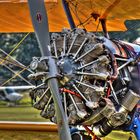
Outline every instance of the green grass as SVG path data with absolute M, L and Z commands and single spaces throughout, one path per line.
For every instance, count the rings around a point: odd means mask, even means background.
M 9 107 L 8 108 L 7 103 L 3 102 L 0 102 L 0 120 L 3 121 L 45 121 L 47 120 L 43 118 L 39 115 L 40 113 L 40 111 L 36 109 L 35 109 L 31 106 L 31 102 L 29 96 L 28 98 L 28 94 L 24 94 L 24 98 L 20 101 L 19 105 L 18 105 L 14 107 Z
M 0 107 L 0 120 L 3 121 L 45 121 L 47 120 L 43 118 L 39 115 L 40 111 L 37 110 L 30 106 L 29 107 L 25 106 L 27 107 Z
M 51 132 L 52 133 L 48 132 L 39 132 L 23 131 L 4 131 L 0 130 L 0 140 L 58 140 L 58 136 L 57 133 Z

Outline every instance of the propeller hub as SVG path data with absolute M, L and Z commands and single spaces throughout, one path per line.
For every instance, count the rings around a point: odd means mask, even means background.
M 75 73 L 79 66 L 80 67 L 81 66 L 81 62 L 79 61 L 75 63 L 73 57 L 73 55 L 66 55 L 62 56 L 58 58 L 58 63 L 57 61 L 58 68 L 60 72 L 61 75 L 63 75 L 63 80 L 66 79 L 67 79 L 67 82 L 74 78 L 76 76 Z M 79 77 L 78 75 L 77 78 Z

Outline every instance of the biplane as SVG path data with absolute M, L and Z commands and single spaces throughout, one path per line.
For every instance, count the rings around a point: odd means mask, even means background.
M 41 58 L 34 58 L 30 65 L 31 69 L 34 70 L 34 74 L 29 75 L 29 78 L 35 81 L 43 81 L 31 92 L 34 99 L 34 107 L 41 110 L 41 116 L 51 120 L 53 122 L 57 123 L 59 136 L 61 140 L 71 140 L 69 126 L 83 125 L 88 132 L 93 135 L 93 139 L 98 139 L 107 135 L 113 130 L 126 130 L 127 128 L 135 132 L 137 139 L 140 139 L 139 130 L 139 111 L 135 115 L 136 110 L 136 106 L 140 98 L 140 91 L 139 87 L 140 81 L 140 62 L 140 46 L 136 44 L 130 43 L 115 39 L 111 39 L 109 36 L 108 31 L 122 31 L 126 30 L 124 23 L 127 20 L 131 20 L 140 19 L 139 4 L 140 0 L 131 1 L 129 0 L 61 0 L 44 0 L 31 0 L 2 0 L 0 3 L 0 22 L 0 32 L 30 32 L 35 31 L 39 43 L 42 56 Z M 103 30 L 103 36 L 95 34 Z M 131 124 L 137 127 L 129 127 Z M 50 35 L 49 32 L 55 32 Z

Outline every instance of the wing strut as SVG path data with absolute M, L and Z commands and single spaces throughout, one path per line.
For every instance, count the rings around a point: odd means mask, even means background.
M 63 7 L 67 17 L 68 21 L 70 25 L 71 29 L 75 29 L 76 27 L 75 23 L 72 16 L 71 12 L 69 8 L 68 2 L 66 0 L 62 0 Z
M 99 19 L 101 23 L 104 34 L 105 37 L 109 39 L 110 38 L 107 30 L 106 23 L 106 19 Z

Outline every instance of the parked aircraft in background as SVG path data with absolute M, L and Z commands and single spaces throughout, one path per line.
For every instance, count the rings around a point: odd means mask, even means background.
M 18 92 L 15 90 L 24 90 L 31 89 L 35 86 L 8 86 L 6 87 L 0 87 L 0 101 L 4 101 L 10 103 L 8 104 L 12 105 L 10 104 L 15 105 L 23 98 L 23 95 L 22 95 Z

